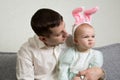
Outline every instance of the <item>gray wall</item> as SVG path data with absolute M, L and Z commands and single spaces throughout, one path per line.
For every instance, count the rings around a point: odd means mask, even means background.
M 120 27 L 120 7 L 119 2 L 120 4 L 120 0 L 0 0 L 0 51 L 17 51 L 24 42 L 27 41 L 28 38 L 33 36 L 34 34 L 31 28 L 30 23 L 31 16 L 40 8 L 47 7 L 45 8 L 50 8 L 55 10 L 62 14 L 66 23 L 66 28 L 69 33 L 71 33 L 71 29 L 74 22 L 74 18 L 72 17 L 71 12 L 74 8 L 81 6 L 83 6 L 87 9 L 92 7 L 97 6 L 99 7 L 99 10 L 93 17 L 92 23 L 95 28 L 96 32 L 96 36 L 97 40 L 96 46 L 102 46 L 114 43 L 120 42 L 120 31 L 119 33 Z

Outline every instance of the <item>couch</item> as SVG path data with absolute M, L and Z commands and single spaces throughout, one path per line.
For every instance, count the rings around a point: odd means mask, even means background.
M 95 49 L 100 50 L 102 52 L 103 52 L 104 59 L 104 63 L 103 67 L 106 73 L 106 76 L 107 80 L 120 80 L 120 67 L 119 69 L 120 65 L 120 43 L 116 43 L 114 44 L 108 45 L 100 47 L 96 47 Z M 0 52 L 0 80 L 16 80 L 16 73 L 15 75 L 16 70 L 15 65 L 16 67 L 16 52 Z

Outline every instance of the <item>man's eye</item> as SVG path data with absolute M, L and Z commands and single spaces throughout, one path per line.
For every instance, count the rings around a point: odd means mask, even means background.
M 56 35 L 57 37 L 61 35 L 62 34 L 58 34 Z

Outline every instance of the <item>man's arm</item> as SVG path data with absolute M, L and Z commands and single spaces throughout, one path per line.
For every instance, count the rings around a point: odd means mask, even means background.
M 30 57 L 29 52 L 22 47 L 17 54 L 17 59 L 16 68 L 16 72 L 17 80 L 34 80 L 34 71 L 31 55 Z

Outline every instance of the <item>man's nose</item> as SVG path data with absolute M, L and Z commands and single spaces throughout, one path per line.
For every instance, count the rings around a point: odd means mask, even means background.
M 67 34 L 66 30 L 64 30 L 63 35 L 63 37 L 68 37 L 68 32 Z

